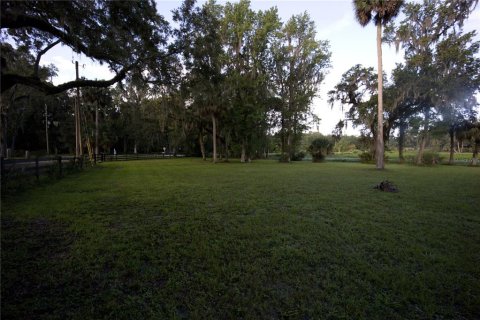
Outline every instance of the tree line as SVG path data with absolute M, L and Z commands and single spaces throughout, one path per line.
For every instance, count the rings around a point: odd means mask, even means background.
M 211 0 L 199 6 L 194 0 L 186 0 L 173 13 L 173 26 L 157 13 L 154 1 L 117 2 L 80 0 L 64 2 L 1 1 L 2 114 L 1 151 L 4 156 L 7 149 L 48 150 L 52 153 L 71 153 L 75 152 L 74 104 L 79 90 L 83 139 L 89 139 L 97 152 L 165 152 L 211 157 L 215 163 L 220 158 L 239 157 L 243 163 L 278 151 L 281 161 L 293 161 L 301 150 L 303 133 L 319 120 L 312 112 L 311 105 L 330 65 L 329 41 L 317 39 L 315 23 L 306 12 L 282 22 L 275 7 L 262 11 L 254 11 L 246 0 L 222 5 Z M 381 72 L 357 64 L 344 73 L 340 82 L 328 95 L 330 102 L 340 101 L 347 114 L 332 135 L 340 140 L 342 128 L 349 123 L 359 126 L 373 156 L 383 159 L 383 143 L 396 134 L 401 158 L 406 132 L 422 126 L 418 158 L 419 164 L 430 134 L 435 130 L 445 130 L 451 138 L 452 147 L 460 137 L 474 139 L 475 149 L 480 143 L 475 94 L 479 93 L 480 75 L 479 43 L 475 39 L 475 32 L 464 33 L 461 28 L 477 1 L 462 0 L 405 3 L 401 1 L 354 1 L 356 16 L 363 26 L 371 20 L 385 31 L 379 42 L 401 45 L 405 53 L 405 63 L 397 66 L 389 82 Z M 63 45 L 109 66 L 115 75 L 109 80 L 78 79 L 56 86 L 50 80 L 58 71 L 54 65 L 41 66 L 40 62 L 43 55 L 56 45 Z M 400 11 L 404 18 L 398 22 L 393 19 Z
M 361 134 L 363 138 L 371 141 L 370 154 L 377 156 L 377 169 L 379 157 L 378 139 L 387 141 L 397 132 L 399 159 L 404 160 L 403 152 L 406 134 L 410 131 L 418 133 L 418 151 L 415 162 L 422 165 L 425 148 L 432 135 L 436 135 L 440 132 L 448 133 L 450 140 L 449 148 L 450 152 L 449 163 L 454 161 L 455 142 L 469 140 L 473 147 L 473 163 L 477 165 L 480 142 L 480 125 L 476 108 L 478 104 L 476 97 L 480 87 L 480 59 L 478 55 L 480 42 L 475 40 L 476 31 L 464 33 L 462 29 L 463 24 L 478 1 L 425 1 L 421 3 L 407 3 L 402 6 L 403 18 L 400 22 L 375 20 L 380 25 L 385 24 L 382 42 L 403 48 L 405 62 L 396 66 L 389 82 L 384 74 L 375 73 L 373 68 L 359 65 L 353 66 L 343 74 L 340 82 L 328 94 L 330 103 L 338 101 L 346 108 L 345 119 L 337 125 L 339 132 L 348 123 L 361 128 Z M 357 16 L 371 11 L 382 12 L 382 3 L 375 7 L 363 5 L 369 1 L 356 1 Z M 381 98 L 382 93 L 386 108 L 382 109 L 378 108 Z M 383 10 L 392 9 L 392 4 L 388 2 L 384 5 Z M 379 85 L 380 81 L 385 82 L 384 86 Z

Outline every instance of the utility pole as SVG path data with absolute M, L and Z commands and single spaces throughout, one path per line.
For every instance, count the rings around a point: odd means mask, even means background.
M 77 90 L 77 94 L 75 100 L 75 119 L 76 141 L 76 157 L 80 157 L 83 153 L 82 143 L 81 136 L 80 105 L 80 92 L 78 87 L 75 89 Z M 78 82 L 79 78 L 78 61 L 75 61 L 76 75 L 76 79 Z
M 98 101 L 95 106 L 96 107 L 95 110 L 95 154 L 98 155 L 99 153 L 99 145 L 98 147 L 99 141 L 99 114 Z
M 49 144 L 48 127 L 48 122 L 47 109 L 47 105 L 45 102 L 45 124 L 46 140 L 46 147 L 47 155 L 49 155 Z

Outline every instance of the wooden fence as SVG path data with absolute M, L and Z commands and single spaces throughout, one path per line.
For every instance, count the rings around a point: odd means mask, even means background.
M 38 181 L 43 176 L 49 176 L 59 178 L 70 172 L 82 170 L 95 164 L 100 162 L 119 161 L 144 160 L 151 159 L 166 159 L 178 157 L 185 157 L 182 155 L 161 154 L 96 154 L 91 162 L 86 155 L 80 157 L 66 156 L 39 157 L 32 159 L 8 159 L 0 158 L 0 165 L 1 181 L 2 187 L 5 187 L 7 182 L 14 180 L 29 179 L 34 178 Z
M 156 154 L 142 154 L 136 153 L 138 154 L 115 154 L 117 155 L 109 154 L 100 154 L 94 155 L 94 161 L 97 162 L 120 161 L 142 160 L 155 159 L 167 159 L 180 157 L 184 157 L 184 155 L 176 154 L 177 155 L 171 154 L 166 154 L 162 153 Z

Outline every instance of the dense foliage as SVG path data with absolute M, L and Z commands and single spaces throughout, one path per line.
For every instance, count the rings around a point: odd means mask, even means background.
M 200 154 L 205 158 L 211 154 L 215 162 L 218 156 L 228 159 L 230 152 L 246 161 L 268 155 L 278 140 L 278 151 L 284 153 L 287 161 L 299 150 L 302 134 L 312 118 L 311 103 L 328 68 L 330 55 L 327 41 L 316 40 L 315 24 L 306 13 L 293 17 L 283 24 L 275 8 L 256 12 L 251 9 L 249 0 L 221 5 L 211 0 L 198 7 L 194 1 L 187 0 L 174 12 L 173 19 L 177 26 L 174 31 L 156 11 L 152 1 L 133 2 L 133 6 L 120 2 L 93 1 L 76 1 L 54 6 L 46 2 L 2 2 L 2 39 L 10 40 L 2 44 L 2 58 L 7 62 L 2 70 L 2 95 L 11 98 L 2 103 L 2 117 L 6 128 L 2 135 L 2 153 L 7 149 L 46 149 L 46 138 L 29 145 L 14 142 L 29 115 L 20 110 L 19 92 L 34 89 L 50 95 L 77 87 L 105 87 L 118 81 L 116 88 L 104 89 L 96 100 L 93 89 L 81 89 L 83 139 L 95 140 L 95 149 L 100 152 L 154 152 L 165 151 L 175 153 Z M 41 56 L 58 43 L 62 43 L 102 63 L 107 63 L 118 75 L 109 81 L 95 81 L 81 79 L 54 87 L 48 77 L 37 71 Z M 72 152 L 72 144 L 57 147 L 57 138 L 50 138 L 54 152 Z M 55 71 L 54 65 L 41 70 L 51 76 Z M 28 62 L 19 66 L 15 62 L 21 54 Z M 47 110 L 48 115 L 56 122 L 60 114 Z M 75 103 L 72 95 L 65 95 L 70 104 Z M 39 111 L 39 105 L 30 105 L 28 109 Z M 60 125 L 67 126 L 63 118 Z M 23 117 L 14 117 L 20 112 Z
M 453 163 L 454 150 L 460 151 L 455 142 L 467 141 L 473 151 L 473 159 L 477 158 L 478 145 L 473 134 L 466 139 L 467 128 L 478 126 L 478 115 L 475 110 L 478 105 L 476 96 L 480 91 L 480 59 L 478 55 L 480 42 L 475 39 L 476 31 L 464 33 L 462 29 L 463 24 L 477 1 L 426 1 L 422 3 L 406 3 L 402 8 L 404 19 L 397 23 L 393 22 L 387 25 L 384 37 L 385 42 L 403 47 L 405 55 L 405 63 L 398 65 L 393 71 L 391 81 L 387 83 L 384 75 L 380 77 L 386 84 L 383 91 L 384 108 L 382 125 L 378 125 L 377 111 L 379 90 L 376 90 L 375 74 L 372 68 L 367 68 L 357 65 L 345 72 L 335 89 L 329 92 L 330 103 L 337 101 L 348 108 L 345 115 L 346 121 L 341 123 L 341 127 L 350 122 L 354 126 L 361 128 L 362 136 L 371 141 L 371 155 L 378 149 L 377 143 L 379 128 L 383 129 L 383 138 L 388 145 L 389 138 L 398 132 L 397 142 L 399 157 L 403 159 L 403 151 L 409 137 L 414 137 L 418 151 L 416 159 L 417 164 L 424 164 L 423 155 L 428 143 L 442 134 L 450 136 L 450 144 L 444 148 L 450 150 L 450 162 Z

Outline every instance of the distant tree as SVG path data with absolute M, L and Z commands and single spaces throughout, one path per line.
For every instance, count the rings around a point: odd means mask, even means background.
M 477 119 L 471 119 L 471 121 L 466 121 L 464 122 L 456 128 L 456 133 L 464 139 L 469 140 L 472 146 L 472 156 L 471 165 L 476 166 L 479 164 L 478 155 L 480 148 L 480 121 Z
M 302 132 L 306 129 L 306 121 L 310 111 L 310 105 L 317 92 L 319 85 L 325 77 L 325 70 L 329 67 L 330 59 L 329 47 L 327 42 L 316 39 L 315 25 L 307 13 L 304 13 L 291 17 L 283 27 L 274 45 L 273 59 L 273 71 L 274 91 L 280 102 L 277 108 L 279 115 L 280 134 L 281 138 L 282 161 L 290 161 L 300 140 Z
M 325 160 L 326 155 L 330 154 L 332 152 L 334 144 L 333 144 L 331 140 L 326 137 L 321 137 L 312 141 L 308 149 L 308 151 L 312 156 L 312 161 L 315 162 L 320 162 Z
M 339 140 L 335 142 L 334 147 L 334 151 L 337 152 L 351 152 L 355 150 L 360 149 L 359 140 L 357 136 L 342 136 Z
M 146 69 L 159 70 L 161 65 L 166 63 L 169 55 L 166 50 L 169 27 L 167 22 L 157 14 L 155 2 L 151 0 L 126 2 L 122 1 L 86 0 L 77 1 L 1 1 L 1 16 L 2 42 L 6 39 L 13 39 L 18 49 L 31 53 L 35 58 L 29 69 L 21 72 L 12 68 L 13 61 L 2 50 L 1 91 L 3 92 L 17 84 L 21 84 L 32 87 L 49 95 L 59 93 L 75 87 L 107 87 L 125 78 L 128 72 L 136 70 L 141 71 Z M 58 44 L 67 46 L 77 53 L 81 53 L 101 63 L 106 63 L 116 76 L 109 80 L 91 80 L 83 79 L 72 81 L 55 86 L 39 75 L 39 67 L 42 55 Z
M 442 117 L 442 123 L 447 124 L 450 140 L 450 152 L 449 163 L 453 164 L 454 145 L 455 135 L 464 124 L 469 122 L 472 123 L 475 118 L 475 107 L 479 106 L 476 96 L 480 89 L 480 58 L 476 57 L 479 51 L 480 41 L 473 41 L 476 32 L 464 34 L 457 32 L 452 32 L 444 39 L 438 43 L 435 56 L 437 71 L 440 75 L 437 87 L 438 93 L 442 98 L 437 108 Z
M 99 155 L 100 151 L 100 123 L 104 117 L 105 109 L 112 105 L 113 99 L 109 88 L 86 87 L 82 89 L 82 96 L 83 108 L 85 112 L 85 116 L 87 117 L 85 125 L 87 126 L 87 131 L 95 133 L 92 136 L 94 143 L 92 143 L 94 146 L 94 153 Z
M 355 65 L 344 73 L 340 81 L 333 90 L 328 92 L 328 101 L 333 106 L 336 101 L 340 102 L 343 111 L 345 107 L 349 107 L 345 112 L 345 120 L 338 124 L 345 127 L 350 122 L 354 127 L 360 127 L 363 135 L 373 141 L 370 148 L 373 153 L 375 149 L 376 129 L 376 108 L 377 76 L 373 71 L 372 67 L 366 68 L 360 65 Z
M 363 27 L 370 23 L 372 19 L 377 27 L 377 47 L 378 69 L 378 100 L 377 123 L 376 152 L 376 165 L 377 169 L 384 169 L 384 148 L 383 125 L 383 79 L 382 56 L 382 51 L 381 47 L 382 43 L 382 25 L 386 25 L 390 21 L 397 16 L 403 3 L 403 0 L 354 0 L 355 12 L 357 20 Z

